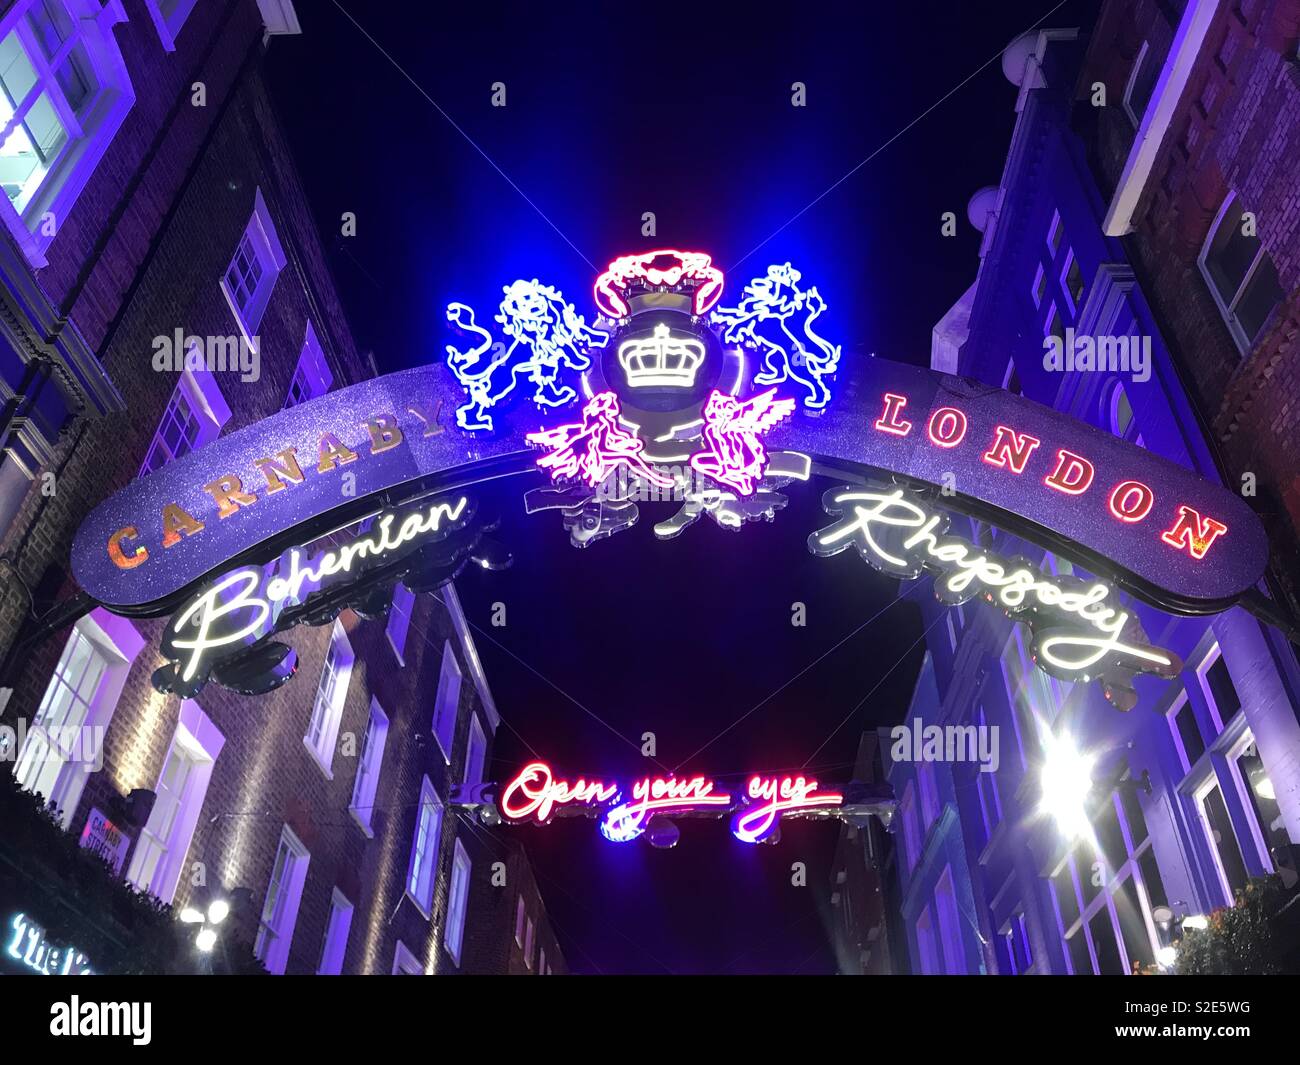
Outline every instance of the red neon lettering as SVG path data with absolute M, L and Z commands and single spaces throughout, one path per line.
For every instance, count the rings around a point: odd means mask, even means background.
M 844 797 L 838 793 L 813 794 L 818 787 L 818 781 L 801 776 L 784 778 L 754 776 L 748 781 L 747 794 L 754 803 L 735 819 L 733 833 L 744 842 L 758 842 L 770 836 L 775 829 L 778 817 L 784 812 L 827 806 L 840 806 Z
M 881 416 L 873 425 L 877 430 L 900 436 L 906 436 L 912 427 L 912 423 L 899 417 L 902 410 L 907 404 L 907 397 L 898 394 L 886 393 L 884 397 L 885 403 L 885 409 Z
M 998 467 L 1010 467 L 1015 474 L 1022 473 L 1031 454 L 1041 441 L 1031 435 L 1018 432 L 1000 424 L 995 430 L 996 434 L 995 440 L 988 452 L 983 455 L 983 461 Z
M 943 407 L 934 411 L 928 423 L 927 431 L 930 441 L 937 446 L 950 449 L 960 443 L 966 434 L 968 424 L 966 414 L 952 407 Z
M 1078 495 L 1086 491 L 1092 482 L 1095 471 L 1093 465 L 1086 459 L 1065 449 L 1059 449 L 1056 470 L 1043 480 L 1046 485 L 1067 494 Z
M 534 762 L 524 767 L 503 791 L 499 804 L 501 812 L 507 819 L 518 820 L 534 816 L 542 823 L 549 819 L 555 807 L 569 804 L 596 805 L 610 801 L 617 792 L 617 785 L 606 785 L 598 781 L 589 782 L 580 779 L 573 784 L 554 780 L 551 768 L 544 762 Z
M 1140 521 L 1147 516 L 1152 506 L 1154 497 L 1151 488 L 1141 482 L 1130 480 L 1116 485 L 1109 498 L 1108 505 L 1113 516 L 1122 521 L 1133 523 Z
M 1197 510 L 1182 504 L 1179 508 L 1179 517 L 1174 526 L 1162 533 L 1161 539 L 1168 544 L 1179 549 L 1185 548 L 1194 559 L 1203 559 L 1209 548 L 1216 538 L 1228 531 L 1226 525 L 1212 518 L 1203 518 Z

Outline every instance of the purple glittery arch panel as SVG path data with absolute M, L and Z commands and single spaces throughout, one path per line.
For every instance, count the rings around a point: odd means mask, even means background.
M 1015 528 L 1162 607 L 1193 613 L 1223 609 L 1260 580 L 1267 562 L 1267 538 L 1257 517 L 1238 496 L 1187 469 L 1058 412 L 1004 391 L 906 364 L 873 358 L 853 395 L 843 394 L 820 417 L 799 413 L 764 437 L 769 451 L 797 451 L 811 455 L 822 472 L 880 470 L 939 487 L 951 483 L 955 507 L 969 499 L 1020 519 Z M 474 436 L 455 427 L 454 410 L 464 395 L 435 364 L 363 382 L 284 411 L 214 441 L 124 488 L 93 510 L 78 532 L 72 551 L 73 574 L 84 591 L 114 611 L 147 614 L 237 557 L 247 561 L 290 545 L 294 527 L 355 514 L 358 499 L 421 482 L 463 485 L 532 467 L 523 434 L 565 418 L 565 412 L 517 416 L 512 431 Z M 1177 518 L 1182 505 L 1228 526 L 1200 560 L 1160 539 Z M 1020 474 L 983 461 L 1000 424 L 1040 440 Z M 1060 449 L 1082 455 L 1096 470 L 1090 488 L 1074 496 L 1046 486 Z M 1139 480 L 1154 494 L 1150 513 L 1138 522 L 1122 522 L 1110 513 L 1107 502 L 1116 484 Z M 304 480 L 271 494 L 256 462 L 294 446 Z M 232 473 L 258 501 L 222 519 L 205 485 Z M 930 414 L 943 406 L 965 415 L 966 432 L 953 447 L 937 447 L 927 436 Z M 205 527 L 163 549 L 162 510 L 175 503 Z M 317 468 L 319 440 L 330 432 L 359 458 L 322 474 Z M 900 417 L 912 424 L 906 436 L 877 430 L 887 392 L 907 398 Z M 367 421 L 377 415 L 396 420 L 403 438 L 386 449 L 372 449 Z M 128 525 L 139 534 L 120 543 L 125 558 L 142 547 L 149 558 L 125 570 L 109 557 L 109 538 Z M 429 436 L 413 404 L 441 430 Z M 356 476 L 351 495 L 343 491 L 347 472 Z

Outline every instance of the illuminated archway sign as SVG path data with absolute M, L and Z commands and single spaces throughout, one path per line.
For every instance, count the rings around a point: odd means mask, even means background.
M 277 650 L 270 634 L 298 621 L 321 622 L 347 606 L 382 615 L 395 580 L 431 587 L 469 559 L 496 564 L 480 540 L 485 521 L 452 517 L 459 500 L 473 516 L 475 482 L 524 475 L 528 513 L 556 510 L 579 547 L 631 527 L 645 503 L 671 499 L 677 510 L 653 527 L 657 537 L 670 540 L 704 516 L 733 530 L 785 507 L 783 489 L 818 476 L 838 485 L 825 498 L 836 523 L 809 538 L 818 555 L 855 546 L 869 563 L 903 579 L 933 571 L 939 596 L 950 603 L 980 595 L 1031 627 L 1037 663 L 1060 677 L 1099 680 L 1116 706 L 1132 706 L 1135 673 L 1171 674 L 1179 665 L 1174 655 L 1149 645 L 1118 589 L 1173 613 L 1212 614 L 1248 597 L 1266 569 L 1268 544 L 1260 522 L 1241 498 L 1189 470 L 1058 412 L 993 387 L 918 367 L 872 358 L 852 400 L 832 398 L 843 349 L 820 335 L 827 303 L 791 264 L 778 264 L 743 285 L 734 306 L 724 299 L 722 274 L 705 253 L 665 249 L 617 258 L 596 282 L 592 322 L 556 288 L 533 278 L 505 286 L 489 328 L 466 302 L 449 304 L 447 361 L 370 380 L 299 405 L 208 444 L 122 489 L 88 515 L 73 545 L 72 572 L 88 596 L 114 612 L 146 616 L 175 612 L 164 647 L 173 660 L 154 680 L 165 691 L 188 691 L 208 675 L 241 691 L 264 690 L 293 672 L 288 649 Z M 1102 578 L 1088 584 L 1043 573 L 1022 560 L 1000 559 L 943 531 L 943 510 L 960 510 L 1035 541 Z M 390 531 L 433 507 L 442 523 L 339 566 L 361 518 L 391 514 Z M 334 561 L 292 548 L 338 533 Z M 296 566 L 321 567 L 320 580 L 285 596 Z
M 753 844 L 776 840 L 783 818 L 837 818 L 861 825 L 870 816 L 879 816 L 888 826 L 895 806 L 891 798 L 871 795 L 858 783 L 842 789 L 828 789 L 806 774 L 752 774 L 733 786 L 705 776 L 645 776 L 623 784 L 583 778 L 570 781 L 560 779 L 546 762 L 533 761 L 500 788 L 495 785 L 478 786 L 453 798 L 453 804 L 477 810 L 487 823 L 546 824 L 557 817 L 578 815 L 598 818 L 601 836 L 613 843 L 626 843 L 647 836 L 655 846 L 672 846 L 677 840 L 675 818 L 717 818 L 730 814 L 731 833 L 742 842 Z

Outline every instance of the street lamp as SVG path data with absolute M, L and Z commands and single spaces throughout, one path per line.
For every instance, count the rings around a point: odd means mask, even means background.
M 195 946 L 202 954 L 209 954 L 213 949 L 217 941 L 216 927 L 224 921 L 230 912 L 230 905 L 226 899 L 217 899 L 210 902 L 205 913 L 193 907 L 185 907 L 178 916 L 183 923 L 200 925 L 195 940 Z

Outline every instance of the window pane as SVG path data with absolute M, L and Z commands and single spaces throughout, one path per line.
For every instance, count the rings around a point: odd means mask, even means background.
M 1081 928 L 1071 936 L 1067 938 L 1067 948 L 1070 959 L 1072 974 L 1077 975 L 1091 975 L 1093 970 L 1083 929 Z
M 1221 792 L 1216 784 L 1205 797 L 1202 802 L 1212 841 L 1219 856 L 1224 872 L 1233 891 L 1244 889 L 1247 875 L 1242 857 Z
M 1110 872 L 1115 872 L 1123 865 L 1127 858 L 1127 852 L 1113 798 L 1109 797 L 1103 804 L 1094 820 L 1095 831 Z
M 1185 750 L 1189 766 L 1194 765 L 1205 751 L 1204 743 L 1190 703 L 1185 702 L 1176 715 L 1176 725 Z
M 1224 726 L 1229 723 L 1241 706 L 1240 698 L 1234 686 L 1223 656 L 1219 654 L 1206 673 L 1206 681 L 1219 716 L 1220 721 Z
M 1274 847 L 1284 846 L 1290 841 L 1281 816 L 1273 785 L 1258 754 L 1256 747 L 1252 742 L 1236 759 L 1236 764 L 1248 796 L 1257 824 L 1271 851 Z
M 1168 906 L 1168 901 L 1161 875 L 1152 849 L 1148 848 L 1140 857 L 1138 861 L 1139 866 L 1149 902 L 1152 907 Z
M 1261 331 L 1274 307 L 1280 302 L 1284 295 L 1276 269 L 1270 257 L 1266 253 L 1250 279 L 1235 308 L 1235 314 L 1248 340 L 1253 342 Z
M 1133 849 L 1136 850 L 1147 838 L 1148 830 L 1135 784 L 1126 784 L 1119 791 L 1123 811 Z
M 1224 303 L 1231 305 L 1259 249 L 1259 236 L 1243 233 L 1242 211 L 1239 201 L 1230 206 L 1223 216 L 1206 259 L 1206 267 Z
M 1130 964 L 1137 962 L 1144 966 L 1154 966 L 1154 958 L 1134 879 L 1129 876 L 1114 895 L 1115 905 L 1127 956 Z
M 1079 917 L 1079 908 L 1071 871 L 1071 863 L 1067 861 L 1062 867 L 1060 871 L 1052 877 L 1063 931 L 1068 929 Z
M 1125 971 L 1115 939 L 1111 916 L 1108 909 L 1104 905 L 1089 923 L 1089 929 L 1091 933 L 1099 971 L 1103 975 L 1123 975 Z

